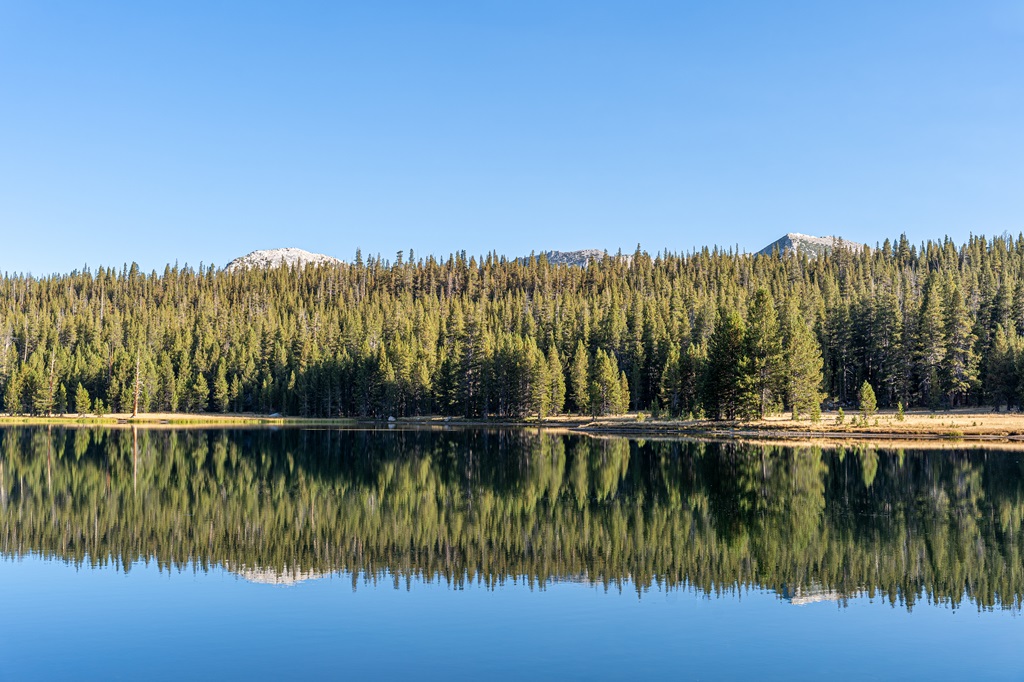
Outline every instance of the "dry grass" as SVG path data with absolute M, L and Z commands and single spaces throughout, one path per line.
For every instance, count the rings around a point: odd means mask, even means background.
M 672 431 L 687 433 L 703 432 L 742 435 L 770 434 L 782 437 L 828 437 L 933 438 L 956 439 L 964 438 L 1011 439 L 1024 436 L 1024 414 L 995 412 L 976 408 L 935 412 L 914 410 L 906 412 L 901 420 L 894 411 L 881 411 L 865 421 L 858 412 L 846 413 L 840 422 L 838 412 L 825 412 L 817 422 L 807 419 L 793 420 L 789 414 L 773 416 L 761 420 L 722 422 L 703 420 L 638 420 L 634 415 L 596 419 L 583 427 L 589 430 L 653 431 L 662 433 Z
M 353 419 L 318 419 L 283 417 L 245 413 L 229 413 L 225 414 L 211 413 L 198 414 L 154 412 L 152 413 L 141 413 L 134 417 L 129 413 L 113 413 L 100 416 L 93 414 L 73 414 L 46 416 L 0 415 L 0 425 L 131 425 L 154 426 L 165 425 L 180 426 L 274 425 L 299 424 L 313 425 L 320 424 L 345 425 L 355 423 Z
M 997 412 L 977 408 L 934 412 L 920 410 L 907 411 L 901 420 L 894 411 L 882 411 L 865 421 L 858 412 L 846 413 L 841 424 L 837 412 L 825 412 L 817 422 L 807 419 L 793 420 L 789 414 L 775 415 L 762 420 L 728 422 L 705 420 L 655 419 L 644 413 L 595 418 L 566 415 L 552 416 L 539 423 L 534 417 L 523 420 L 473 420 L 432 416 L 397 419 L 397 425 L 500 427 L 542 426 L 547 429 L 580 431 L 593 434 L 626 434 L 645 437 L 664 436 L 754 438 L 759 440 L 776 439 L 783 441 L 805 440 L 896 441 L 943 440 L 948 442 L 969 441 L 1024 441 L 1024 414 Z M 48 417 L 32 417 L 0 415 L 0 424 L 185 426 L 208 427 L 236 425 L 291 425 L 350 426 L 361 422 L 354 419 L 313 419 L 252 414 L 213 414 L 143 413 L 133 419 L 129 413 L 99 416 L 91 415 L 71 415 Z

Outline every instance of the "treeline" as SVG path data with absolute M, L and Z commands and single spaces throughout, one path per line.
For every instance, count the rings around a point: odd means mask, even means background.
M 585 268 L 548 264 L 543 257 L 523 262 L 458 254 L 445 260 L 372 258 L 338 266 L 238 271 L 170 267 L 145 275 L 135 266 L 37 278 L 9 274 L 0 279 L 0 396 L 8 413 L 119 412 L 144 411 L 249 411 L 311 416 L 374 416 L 430 414 L 513 417 L 563 412 L 605 414 L 634 409 L 677 416 L 744 417 L 785 410 L 814 416 L 822 404 L 851 405 L 865 380 L 874 388 L 880 407 L 1021 405 L 1024 367 L 1024 239 L 974 237 L 960 247 L 948 240 L 915 246 L 903 238 L 858 252 L 840 249 L 820 258 L 740 255 L 709 249 L 686 255 L 636 253 L 630 258 L 608 257 Z
M 343 571 L 372 578 L 478 580 L 490 585 L 521 577 L 542 585 L 553 579 L 583 579 L 611 586 L 693 588 L 711 594 L 743 587 L 771 589 L 782 595 L 821 589 L 839 599 L 867 592 L 910 607 L 920 600 L 1019 609 L 1024 598 L 1024 474 L 1021 457 L 1011 453 L 882 451 L 874 449 L 762 448 L 740 445 L 594 439 L 517 430 L 367 431 L 295 430 L 180 431 L 35 428 L 0 430 L 0 555 L 46 555 L 81 565 L 115 563 L 127 570 L 140 559 L 183 570 L 223 567 L 261 578 Z

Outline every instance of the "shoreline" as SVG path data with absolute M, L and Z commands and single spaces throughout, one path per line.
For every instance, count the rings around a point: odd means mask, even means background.
M 774 416 L 761 420 L 741 421 L 682 420 L 652 419 L 645 412 L 597 418 L 560 415 L 544 419 L 470 419 L 458 417 L 425 416 L 383 419 L 291 417 L 248 413 L 214 414 L 170 413 L 142 413 L 133 418 L 130 414 L 30 416 L 0 415 L 0 426 L 53 426 L 84 427 L 89 426 L 167 428 L 200 428 L 242 426 L 415 428 L 420 427 L 505 428 L 532 428 L 594 436 L 620 436 L 648 439 L 694 439 L 698 440 L 833 444 L 844 443 L 893 443 L 1024 444 L 1024 415 L 973 408 L 941 412 L 909 411 L 901 418 L 893 412 L 881 412 L 864 422 L 858 414 L 847 415 L 841 423 L 837 413 L 823 413 L 820 421 L 793 420 L 785 415 Z

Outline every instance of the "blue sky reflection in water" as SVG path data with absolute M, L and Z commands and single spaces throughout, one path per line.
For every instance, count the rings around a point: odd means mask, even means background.
M 938 450 L 837 449 L 588 437 L 530 430 L 202 429 L 0 428 L 0 605 L 0 679 L 130 678 L 277 679 L 299 676 L 452 679 L 626 679 L 662 677 L 812 679 L 1021 679 L 1024 518 L 1024 457 L 1015 452 L 953 448 Z M 308 580 L 282 586 L 298 570 Z M 483 583 L 458 580 L 465 575 L 483 576 Z
M 1020 679 L 1024 620 L 1010 610 L 980 611 L 969 602 L 958 608 L 920 603 L 911 612 L 878 599 L 854 598 L 843 607 L 829 601 L 797 606 L 769 591 L 751 590 L 708 597 L 689 590 L 650 590 L 639 597 L 630 584 L 620 590 L 570 582 L 552 583 L 539 590 L 511 580 L 493 590 L 475 584 L 461 589 L 415 579 L 396 588 L 390 578 L 352 587 L 349 575 L 335 575 L 286 587 L 251 583 L 223 569 L 161 572 L 155 565 L 136 564 L 127 575 L 111 567 L 76 569 L 59 561 L 31 557 L 0 562 L 0 600 L 7 614 L 0 625 L 4 678 L 200 679 L 278 679 L 296 676 L 446 679 L 519 679 L 534 676 L 568 679 L 627 679 L 641 677 L 823 679 Z

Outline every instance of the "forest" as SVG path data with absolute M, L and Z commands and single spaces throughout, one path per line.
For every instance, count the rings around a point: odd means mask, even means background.
M 527 580 L 542 587 L 553 580 L 580 580 L 643 592 L 655 585 L 712 594 L 753 587 L 789 593 L 823 589 L 839 600 L 865 593 L 909 609 L 922 601 L 1019 610 L 1024 598 L 1024 475 L 1021 457 L 965 450 L 934 451 L 760 447 L 738 444 L 591 438 L 525 430 L 464 429 L 392 431 L 279 429 L 195 430 L 14 427 L 0 431 L 0 555 L 42 555 L 81 565 L 115 564 L 127 572 L 138 561 L 154 561 L 167 570 L 209 570 L 221 566 L 244 575 L 351 574 L 352 580 L 442 579 L 454 584 Z
M 393 260 L 357 255 L 350 264 L 293 268 L 233 270 L 171 266 L 146 274 L 135 265 L 37 277 L 6 273 L 0 281 L 0 397 L 6 414 L 101 414 L 113 412 L 239 412 L 328 417 L 447 416 L 519 418 L 565 413 L 601 415 L 636 410 L 664 417 L 735 419 L 782 413 L 815 417 L 822 407 L 854 406 L 865 381 L 872 387 L 880 407 L 1020 406 L 1024 389 L 1024 237 L 973 237 L 960 246 L 948 239 L 915 245 L 904 236 L 857 252 L 839 247 L 824 255 L 749 255 L 707 248 L 690 253 L 611 255 L 583 267 L 549 264 L 543 256 L 514 260 L 495 255 L 416 258 L 399 252 Z

